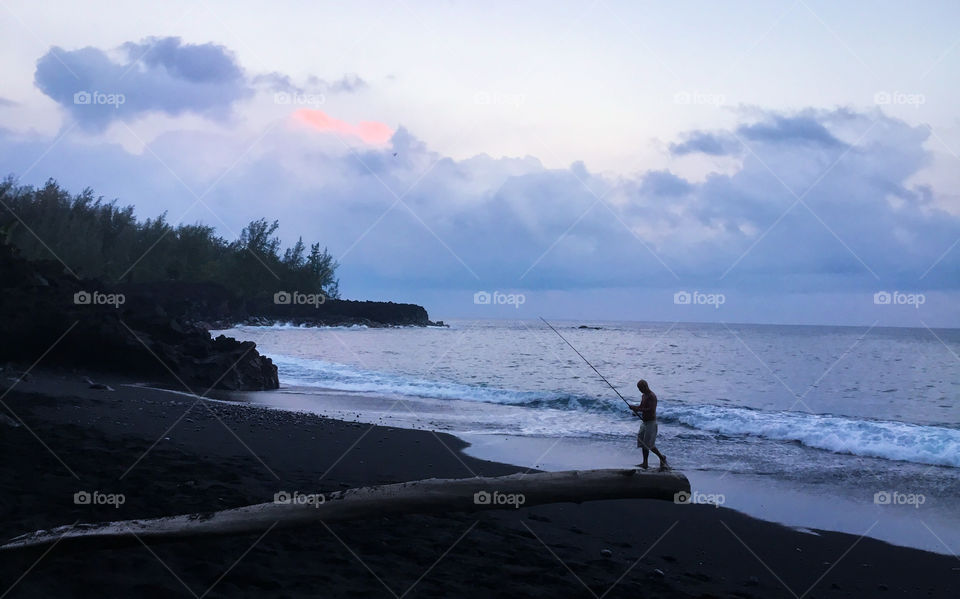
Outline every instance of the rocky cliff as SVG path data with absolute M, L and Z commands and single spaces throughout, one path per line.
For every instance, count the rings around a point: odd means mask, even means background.
M 42 357 L 41 365 L 79 367 L 144 375 L 176 383 L 181 381 L 200 394 L 211 388 L 234 390 L 255 390 L 274 389 L 279 386 L 276 365 L 256 351 L 255 344 L 222 336 L 212 339 L 208 333 L 178 311 L 172 311 L 146 293 L 128 298 L 121 289 L 93 280 L 82 280 L 64 272 L 60 264 L 50 261 L 27 262 L 9 245 L 0 245 L 0 345 L 0 360 L 33 363 Z

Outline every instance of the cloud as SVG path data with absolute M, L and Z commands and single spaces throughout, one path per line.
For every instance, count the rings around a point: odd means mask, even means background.
M 242 69 L 231 52 L 222 46 L 211 44 L 184 44 L 178 37 L 147 38 L 139 43 L 128 42 L 120 48 L 125 59 L 116 62 L 102 50 L 92 47 L 69 51 L 54 47 L 38 60 L 34 80 L 39 89 L 63 107 L 87 130 L 100 131 L 115 120 L 131 120 L 146 113 L 157 112 L 174 116 L 190 112 L 217 119 L 227 117 L 235 103 L 251 96 L 253 92 Z
M 742 125 L 737 130 L 739 135 L 749 141 L 790 144 L 807 143 L 824 147 L 837 147 L 843 145 L 827 128 L 812 115 L 788 115 L 772 114 L 762 121 L 754 124 Z
M 333 93 L 355 93 L 366 89 L 369 84 L 356 74 L 351 74 L 345 75 L 339 79 L 331 82 L 312 76 L 308 79 L 308 84 L 313 87 L 319 87 L 324 90 Z
M 87 47 L 70 51 L 55 46 L 37 61 L 34 79 L 36 86 L 65 109 L 87 131 L 101 131 L 116 120 L 131 121 L 153 112 L 173 116 L 192 113 L 217 121 L 229 120 L 238 103 L 251 97 L 262 87 L 278 91 L 302 91 L 287 75 L 276 72 L 251 76 L 239 64 L 235 55 L 226 47 L 212 43 L 195 44 L 185 43 L 178 37 L 151 37 L 138 42 L 128 42 L 121 45 L 116 55 L 94 47 Z M 351 74 L 331 83 L 316 80 L 324 93 L 352 93 L 367 85 L 359 76 Z
M 803 144 L 823 148 L 837 148 L 845 145 L 819 120 L 823 115 L 807 111 L 800 114 L 774 114 L 761 112 L 762 118 L 754 123 L 740 125 L 733 131 L 707 131 L 697 130 L 686 133 L 682 142 L 670 144 L 670 151 L 677 156 L 698 153 L 714 156 L 741 155 L 749 149 L 751 142 L 792 146 Z M 850 117 L 849 113 L 842 111 L 835 111 L 831 117 L 831 121 L 841 116 Z
M 389 126 L 381 122 L 369 121 L 362 121 L 355 125 L 346 122 L 332 117 L 321 110 L 307 109 L 297 109 L 290 117 L 293 121 L 320 132 L 335 134 L 339 136 L 355 137 L 369 144 L 385 144 L 394 133 Z
M 695 188 L 690 183 L 668 171 L 649 171 L 642 179 L 640 193 L 650 196 L 662 196 L 667 197 L 680 196 L 690 192 Z
M 149 70 L 163 70 L 173 79 L 198 84 L 236 84 L 245 80 L 244 72 L 237 63 L 232 53 L 223 46 L 210 43 L 200 44 L 185 44 L 177 37 L 156 38 L 152 37 L 137 43 L 128 41 L 122 47 L 130 57 L 137 60 Z
M 459 161 L 437 153 L 402 126 L 392 133 L 384 123 L 351 124 L 317 110 L 296 111 L 296 127 L 274 127 L 229 170 L 238 155 L 254 141 L 227 132 L 162 134 L 151 146 L 164 164 L 149 152 L 132 156 L 116 146 L 93 147 L 65 139 L 48 152 L 33 177 L 55 176 L 74 190 L 90 185 L 99 193 L 136 204 L 141 217 L 168 211 L 171 221 L 180 218 L 195 199 L 181 188 L 181 180 L 197 191 L 213 186 L 202 207 L 183 216 L 187 222 L 202 218 L 230 236 L 255 217 L 278 218 L 288 242 L 300 235 L 326 244 L 341 261 L 343 291 L 357 297 L 383 297 L 384 290 L 412 300 L 425 290 L 474 291 L 481 289 L 563 290 L 597 294 L 601 290 L 667 291 L 724 288 L 752 298 L 763 293 L 860 294 L 868 298 L 879 289 L 960 291 L 960 251 L 950 249 L 960 234 L 960 219 L 938 208 L 938 190 L 910 183 L 929 160 L 928 130 L 878 112 L 806 111 L 800 114 L 762 113 L 712 136 L 722 139 L 741 137 L 749 147 L 732 171 L 692 180 L 662 169 L 620 177 L 593 172 L 581 163 L 550 170 L 534 157 L 498 158 L 482 155 Z M 23 140 L 0 134 L 0 161 L 16 174 L 47 149 L 50 140 Z M 341 143 L 324 143 L 318 132 L 355 136 L 368 144 L 348 151 Z M 198 159 L 223 155 L 221 166 Z
M 348 74 L 337 80 L 331 82 L 312 75 L 306 79 L 306 87 L 295 84 L 290 76 L 277 72 L 256 75 L 252 80 L 252 84 L 263 86 L 272 91 L 283 92 L 292 94 L 321 93 L 335 94 L 342 93 L 357 93 L 369 87 L 366 81 L 355 74 Z
M 269 73 L 259 74 L 252 78 L 252 83 L 258 86 L 262 86 L 271 91 L 283 92 L 294 93 L 292 92 L 303 93 L 302 89 L 294 84 L 290 76 L 279 72 L 274 71 Z
M 741 153 L 742 145 L 731 135 L 723 133 L 715 133 L 699 131 L 695 131 L 686 134 L 683 141 L 679 143 L 671 143 L 669 147 L 672 154 L 680 156 L 695 153 L 701 153 L 713 156 L 720 156 L 735 155 Z

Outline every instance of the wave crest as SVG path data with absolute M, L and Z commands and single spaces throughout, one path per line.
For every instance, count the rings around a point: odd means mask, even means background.
M 831 452 L 941 466 L 960 467 L 960 429 L 798 412 L 780 412 L 712 405 L 693 405 L 670 402 L 661 407 L 660 417 L 663 421 L 674 422 L 699 430 L 733 436 L 754 436 L 782 442 L 797 442 L 809 447 Z M 581 396 L 556 392 L 525 391 L 429 380 L 389 373 L 365 371 L 341 364 L 282 356 L 271 356 L 280 369 L 284 381 L 298 385 L 318 387 L 349 392 L 412 396 L 432 399 L 472 401 L 514 406 L 533 410 L 542 409 L 623 416 L 623 406 L 619 400 Z

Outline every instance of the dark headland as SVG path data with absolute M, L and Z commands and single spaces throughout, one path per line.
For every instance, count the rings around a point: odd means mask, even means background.
M 6 341 L 0 347 L 0 361 L 27 364 L 44 355 L 44 364 L 154 377 L 169 383 L 182 382 L 200 389 L 251 390 L 276 389 L 279 384 L 276 367 L 256 350 L 255 344 L 221 335 L 214 339 L 207 333 L 210 328 L 227 328 L 237 323 L 258 324 L 289 322 L 312 325 L 417 326 L 435 325 L 421 306 L 388 302 L 366 302 L 331 299 L 316 307 L 268 303 L 264 300 L 244 301 L 217 284 L 155 283 L 106 285 L 102 281 L 75 278 L 63 272 L 62 266 L 54 261 L 25 261 L 14 247 L 0 243 L 0 337 Z M 81 299 L 93 295 L 123 297 L 122 302 L 99 304 Z
M 334 258 L 317 243 L 306 245 L 301 239 L 283 252 L 276 232 L 280 223 L 254 219 L 233 242 L 217 236 L 211 226 L 166 223 L 165 216 L 138 221 L 131 206 L 123 208 L 95 197 L 89 189 L 73 196 L 51 179 L 43 187 L 19 186 L 12 177 L 0 182 L 0 274 L 0 363 L 13 361 L 29 364 L 42 355 L 44 365 L 86 368 L 101 372 L 142 375 L 206 389 L 245 390 L 277 389 L 279 383 L 275 364 L 258 353 L 254 343 L 222 336 L 212 340 L 207 330 L 228 328 L 237 324 L 270 325 L 278 322 L 317 326 L 365 326 L 372 327 L 444 325 L 431 322 L 424 307 L 411 304 L 341 300 Z

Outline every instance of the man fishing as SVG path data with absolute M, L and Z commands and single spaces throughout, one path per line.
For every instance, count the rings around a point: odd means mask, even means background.
M 642 448 L 643 462 L 638 466 L 644 469 L 648 469 L 648 458 L 651 451 L 657 456 L 660 462 L 660 471 L 669 469 L 665 456 L 656 448 L 655 444 L 658 428 L 656 413 L 658 400 L 656 394 L 651 391 L 647 382 L 642 379 L 637 382 L 637 387 L 642 395 L 641 403 L 637 405 L 630 404 L 630 408 L 642 421 L 637 438 L 637 446 Z
M 642 379 L 636 384 L 642 395 L 641 403 L 637 405 L 631 404 L 571 343 L 545 319 L 539 318 L 568 345 L 617 395 L 634 413 L 642 419 L 641 427 L 638 433 L 637 446 L 642 448 L 643 458 L 643 463 L 638 466 L 644 469 L 649 468 L 648 459 L 650 450 L 660 459 L 660 471 L 670 470 L 665 457 L 656 447 L 655 442 L 657 431 L 656 409 L 657 405 L 657 397 L 650 389 L 646 381 Z

